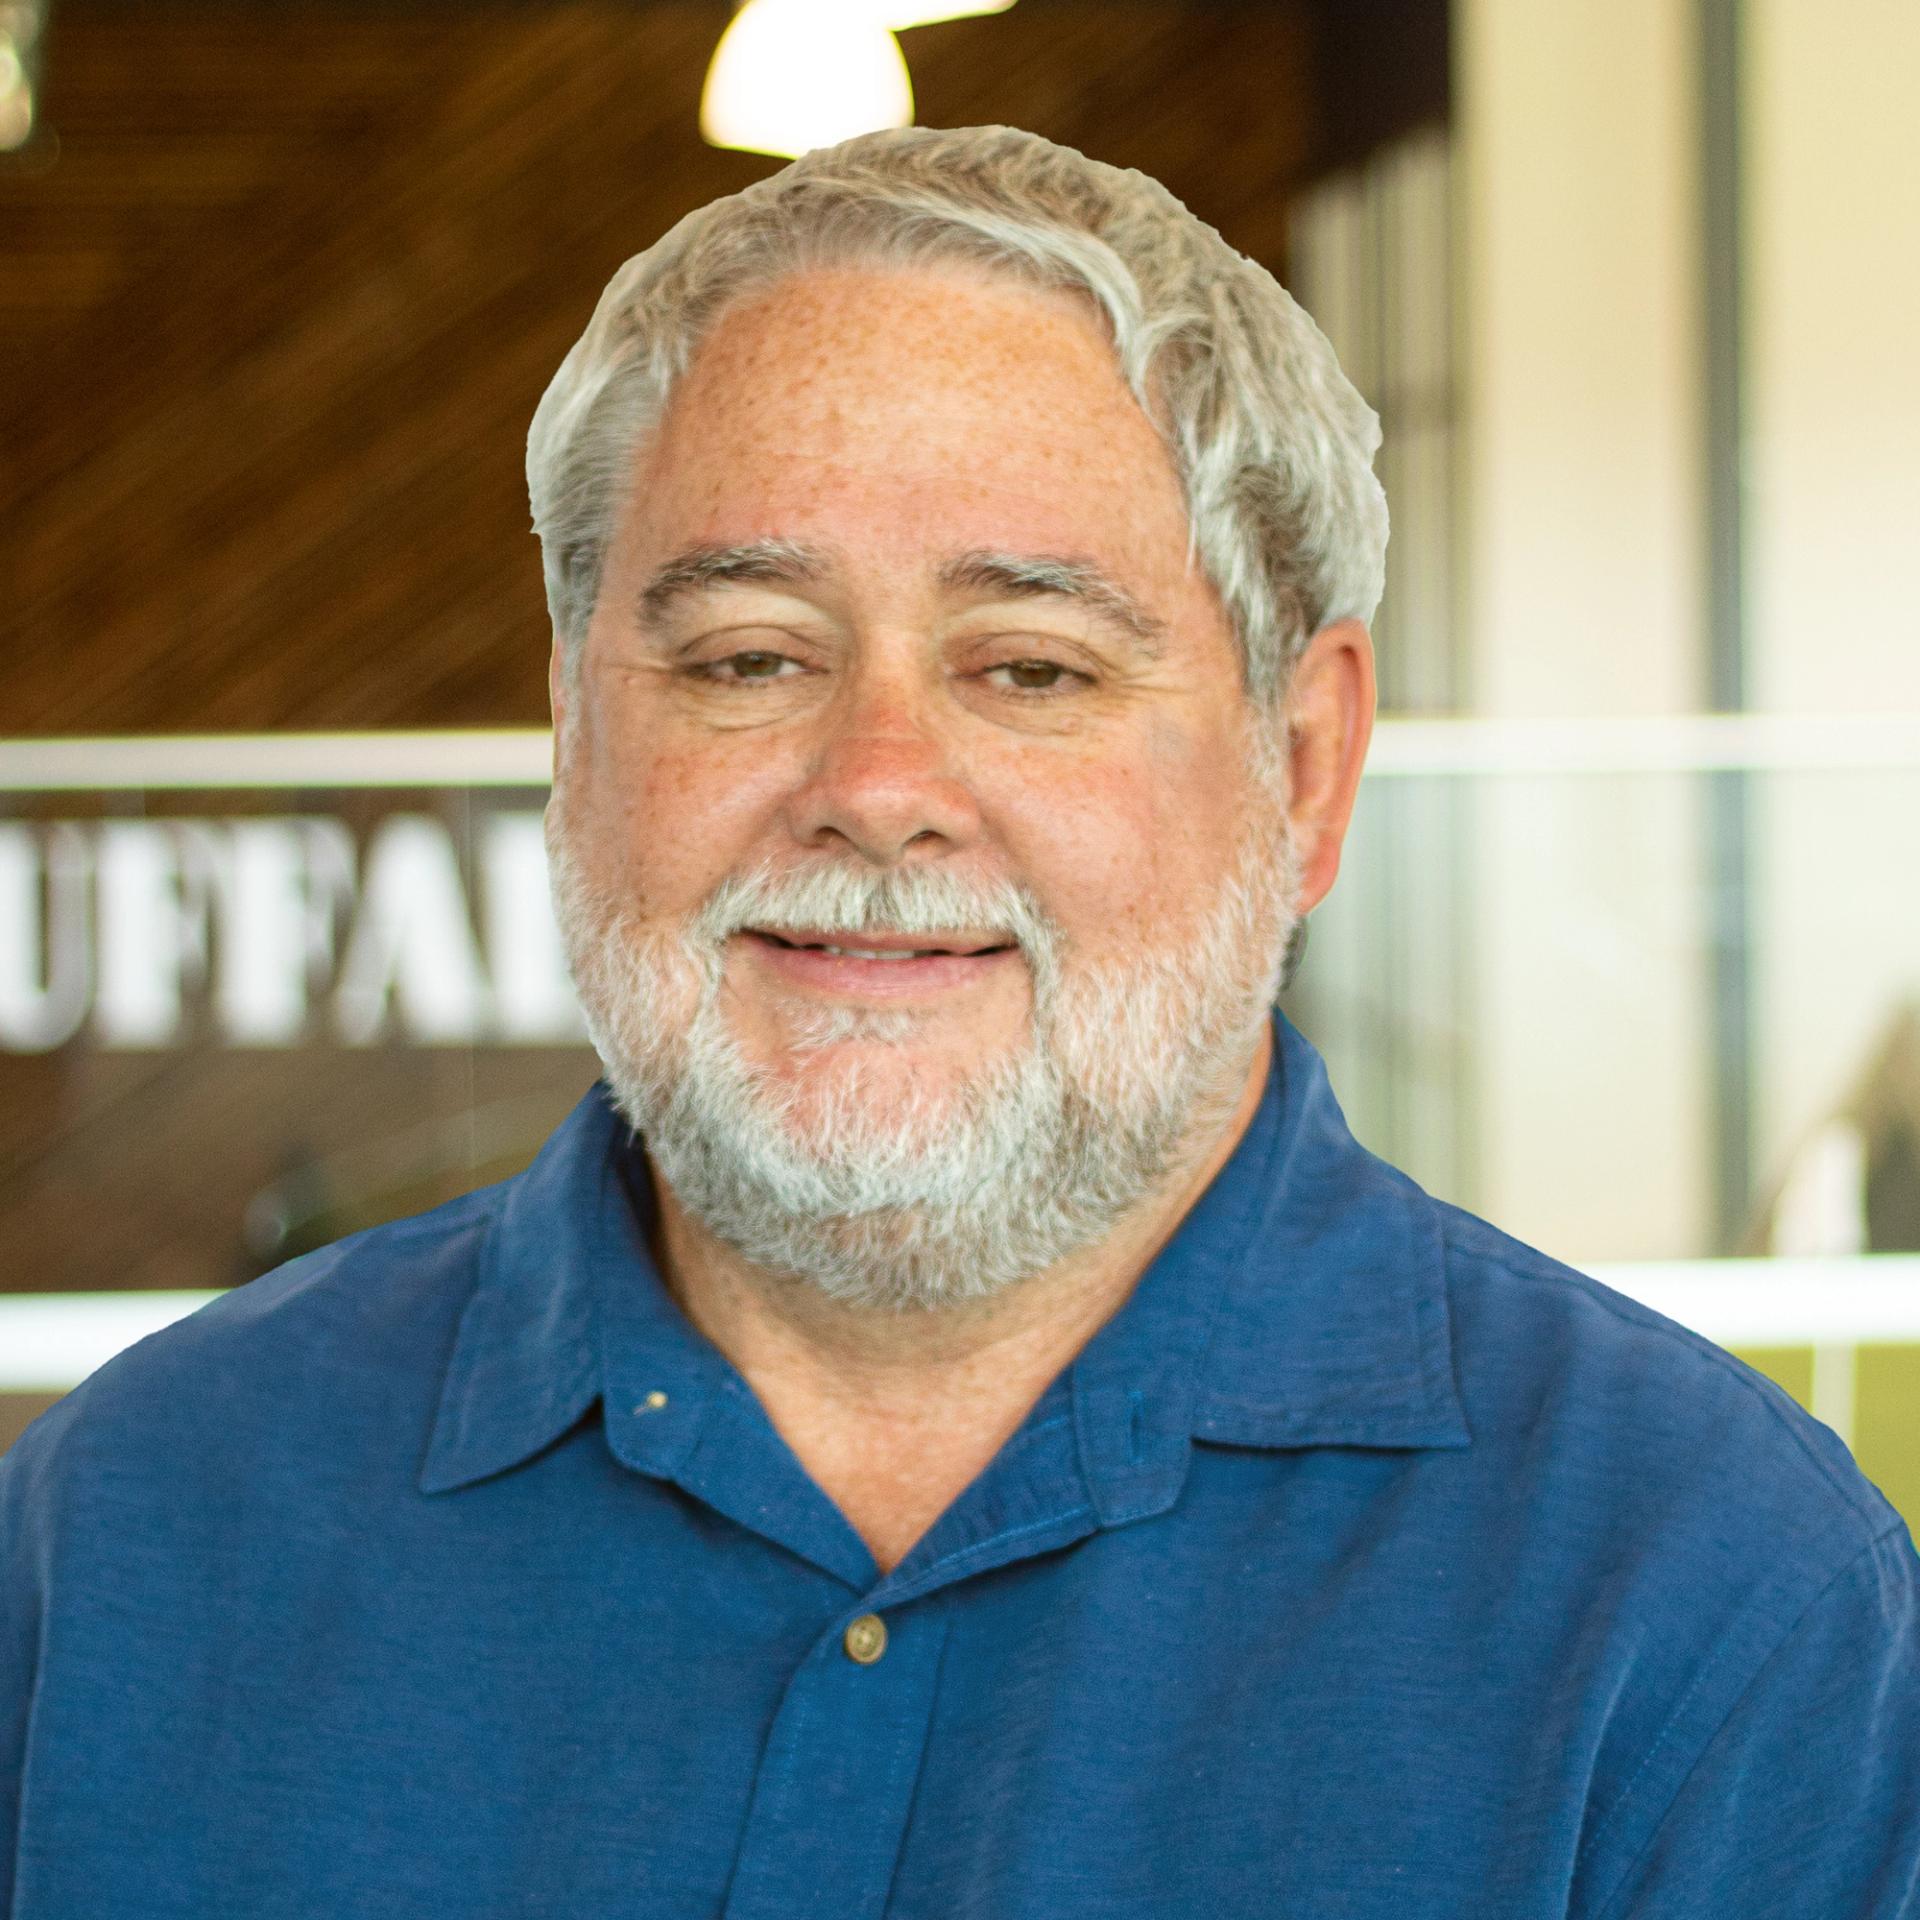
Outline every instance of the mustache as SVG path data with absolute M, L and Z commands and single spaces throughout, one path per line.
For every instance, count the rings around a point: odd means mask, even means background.
M 1031 890 L 1010 879 L 967 874 L 929 864 L 889 868 L 835 861 L 795 867 L 765 863 L 724 879 L 693 916 L 686 930 L 694 943 L 713 952 L 730 936 L 750 927 L 800 926 L 824 932 L 925 936 L 962 931 L 1021 948 L 1031 962 L 1045 967 L 1057 957 L 1061 932 Z

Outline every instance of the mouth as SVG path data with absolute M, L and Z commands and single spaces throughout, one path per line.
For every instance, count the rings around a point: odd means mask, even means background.
M 778 979 L 803 989 L 864 997 L 916 997 L 975 985 L 1018 955 L 1015 943 L 988 932 L 967 931 L 906 934 L 807 929 L 749 927 L 741 935 L 757 957 Z

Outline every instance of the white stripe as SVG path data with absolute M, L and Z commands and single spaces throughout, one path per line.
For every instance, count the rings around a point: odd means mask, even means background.
M 1720 1260 L 1586 1265 L 1585 1272 L 1725 1346 L 1754 1347 L 1848 1346 L 1862 1344 L 1920 1344 L 1920 1255 L 1886 1254 L 1848 1258 Z
M 1516 719 L 1383 718 L 1376 728 L 1367 768 L 1372 777 L 1672 773 L 1920 768 L 1920 715 L 1694 715 Z M 0 741 L 0 790 L 22 793 L 400 788 L 544 788 L 550 779 L 551 735 L 544 729 L 23 739 Z
M 0 792 L 180 791 L 317 789 L 547 787 L 550 778 L 551 736 L 545 729 L 79 738 L 0 741 Z
M 0 1391 L 36 1393 L 63 1392 L 130 1345 L 218 1297 L 214 1292 L 127 1291 L 118 1293 L 0 1294 Z
M 1387 719 L 1377 725 L 1367 771 L 1388 776 L 1675 773 L 1920 768 L 1920 714 L 1802 716 L 1754 713 L 1516 719 Z
M 1826 1260 L 1730 1260 L 1592 1264 L 1584 1269 L 1606 1284 L 1727 1347 L 1848 1347 L 1864 1344 L 1920 1344 L 1920 1255 L 1888 1255 Z M 0 1392 L 62 1392 L 123 1348 L 216 1297 L 212 1292 L 125 1292 L 98 1294 L 0 1294 Z

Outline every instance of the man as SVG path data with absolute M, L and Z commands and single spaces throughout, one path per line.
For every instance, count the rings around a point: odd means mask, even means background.
M 1271 1007 L 1290 940 L 1333 881 L 1372 720 L 1371 618 L 1385 547 L 1372 418 L 1285 294 L 1153 185 L 1005 128 L 866 136 L 699 212 L 617 275 L 536 415 L 528 464 L 554 619 L 555 895 L 606 1078 L 517 1181 L 296 1262 L 121 1356 L 34 1426 L 0 1471 L 0 1829 L 15 1920 L 64 1915 L 1045 1916 L 1889 1916 L 1920 1913 L 1916 1560 L 1903 1528 L 1830 1434 L 1727 1355 L 1422 1193 L 1354 1145 L 1311 1048 Z

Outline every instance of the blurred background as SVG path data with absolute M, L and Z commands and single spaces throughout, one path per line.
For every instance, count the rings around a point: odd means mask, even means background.
M 541 849 L 547 629 L 520 465 L 532 406 L 613 269 L 691 209 L 779 166 L 778 152 L 886 121 L 1016 124 L 1158 178 L 1303 301 L 1381 416 L 1393 535 L 1380 620 L 1382 720 L 1347 863 L 1285 1004 L 1327 1057 L 1356 1132 L 1431 1188 L 1732 1344 L 1835 1426 L 1910 1517 L 1920 1506 L 1920 657 L 1913 586 L 1920 340 L 1920 8 L 1895 0 L 1280 0 L 1258 5 L 1019 0 L 988 13 L 880 0 L 567 0 L 0 0 L 0 1444 L 121 1343 L 303 1249 L 515 1171 L 593 1078 L 547 914 Z

